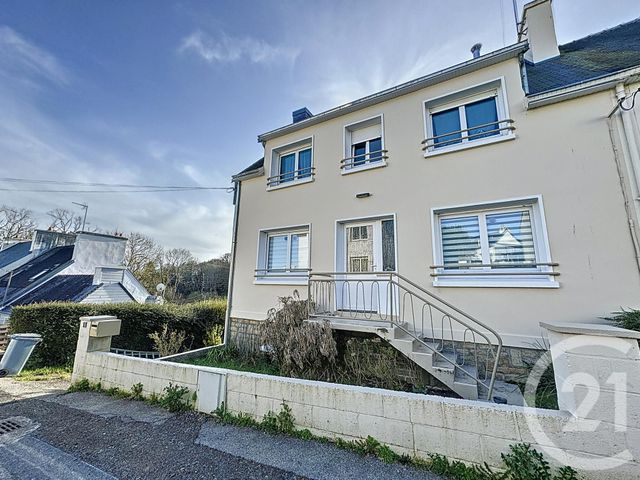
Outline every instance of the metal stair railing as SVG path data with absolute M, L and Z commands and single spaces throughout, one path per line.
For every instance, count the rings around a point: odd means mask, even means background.
M 309 273 L 308 292 L 309 318 L 337 318 L 357 320 L 389 322 L 415 340 L 446 365 L 453 366 L 454 372 L 458 369 L 485 388 L 487 400 L 491 400 L 495 382 L 498 364 L 503 343 L 501 337 L 494 329 L 405 277 L 394 272 L 313 272 Z M 465 366 L 476 366 L 474 371 L 467 370 Z M 473 359 L 468 358 L 471 351 Z

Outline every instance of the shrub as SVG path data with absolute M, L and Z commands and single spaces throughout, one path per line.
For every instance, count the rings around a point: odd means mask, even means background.
M 211 327 L 208 332 L 205 340 L 206 346 L 213 346 L 222 345 L 224 338 L 224 325 L 216 324 Z
M 337 356 L 337 348 L 330 324 L 326 322 L 318 323 L 304 322 L 308 318 L 307 301 L 300 300 L 296 290 L 293 297 L 279 297 L 280 309 L 270 309 L 267 320 L 261 323 L 259 328 L 261 342 L 274 358 L 281 370 L 282 374 L 307 378 L 323 379 L 330 378 Z
M 156 351 L 160 353 L 161 357 L 172 355 L 178 353 L 184 344 L 186 336 L 185 332 L 181 331 L 169 330 L 169 326 L 165 323 L 162 327 L 161 331 L 150 334 L 149 337 L 153 342 Z
M 170 328 L 183 331 L 186 335 L 186 347 L 191 348 L 203 347 L 207 332 L 214 324 L 224 324 L 226 300 L 218 299 L 183 305 L 167 304 L 163 305 L 130 303 L 112 304 L 45 303 L 13 307 L 9 322 L 11 333 L 39 333 L 44 339 L 35 349 L 28 364 L 28 369 L 46 366 L 62 366 L 72 364 L 75 353 L 79 327 L 79 318 L 83 316 L 104 315 L 113 315 L 122 320 L 121 334 L 112 338 L 112 347 L 148 351 L 154 347 L 149 335 L 159 330 L 163 324 L 168 324 Z
M 612 321 L 616 326 L 627 329 L 636 331 L 640 331 L 640 310 L 627 310 L 621 309 L 621 311 L 613 313 L 611 317 L 607 317 L 606 319 Z

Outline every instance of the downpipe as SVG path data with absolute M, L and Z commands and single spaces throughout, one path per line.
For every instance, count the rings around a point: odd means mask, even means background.
M 230 332 L 230 315 L 233 298 L 233 289 L 235 273 L 236 259 L 238 225 L 238 221 L 241 192 L 241 181 L 237 181 L 235 184 L 234 195 L 235 202 L 232 236 L 230 273 L 229 274 L 227 298 L 227 307 L 225 317 L 224 333 L 222 346 L 228 345 Z

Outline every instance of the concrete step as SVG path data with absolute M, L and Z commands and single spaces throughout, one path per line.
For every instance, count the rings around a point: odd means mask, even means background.
M 492 395 L 492 399 L 487 399 L 487 388 L 482 385 L 479 385 L 479 395 L 481 399 L 501 403 L 506 403 L 510 405 L 524 406 L 525 404 L 524 398 L 520 389 L 517 385 L 501 381 L 495 380 L 494 387 Z

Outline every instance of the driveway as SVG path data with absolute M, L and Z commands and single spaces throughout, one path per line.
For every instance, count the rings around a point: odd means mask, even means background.
M 145 404 L 89 392 L 65 393 L 64 384 L 48 385 L 44 382 L 18 382 L 8 379 L 0 379 L 0 444 L 0 479 L 148 479 L 300 479 L 305 478 L 321 480 L 358 479 L 439 479 L 428 472 L 399 465 L 388 465 L 374 458 L 362 457 L 327 444 L 271 435 L 255 430 L 222 425 L 207 416 L 195 413 L 175 414 Z M 38 385 L 16 385 L 25 383 Z

